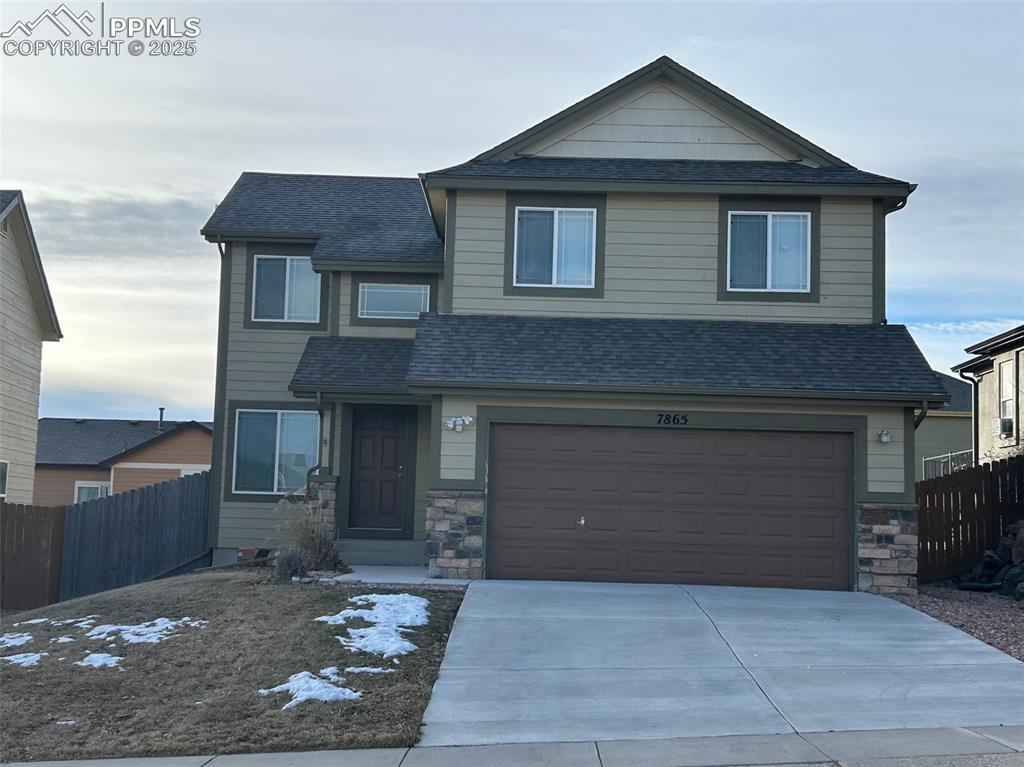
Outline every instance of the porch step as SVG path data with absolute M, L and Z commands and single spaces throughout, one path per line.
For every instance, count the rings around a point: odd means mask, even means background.
M 380 540 L 358 539 L 341 539 L 338 543 L 343 561 L 348 564 L 359 565 L 381 565 L 426 566 L 425 542 L 421 540 Z

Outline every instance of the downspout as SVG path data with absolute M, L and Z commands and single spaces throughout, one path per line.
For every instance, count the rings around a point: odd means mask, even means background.
M 972 376 L 968 377 L 961 369 L 956 372 L 960 378 L 972 385 L 972 440 L 973 462 L 976 467 L 979 463 L 979 438 L 977 421 L 979 404 L 979 390 L 977 377 Z
M 928 401 L 923 400 L 920 412 L 916 415 L 914 422 L 914 430 L 916 431 L 919 426 L 929 412 Z

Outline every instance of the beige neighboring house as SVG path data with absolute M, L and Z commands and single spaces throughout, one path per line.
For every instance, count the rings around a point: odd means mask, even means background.
M 978 463 L 986 463 L 1024 453 L 1024 445 L 1020 420 L 1024 387 L 1024 324 L 965 348 L 966 353 L 976 356 L 952 369 L 974 384 L 974 448 Z
M 0 499 L 13 503 L 29 504 L 34 502 L 33 492 L 43 341 L 59 341 L 62 336 L 23 195 L 19 190 L 0 191 Z
M 219 249 L 221 278 L 210 537 L 217 561 L 232 561 L 238 547 L 280 544 L 279 499 L 309 487 L 334 514 L 343 555 L 350 563 L 423 564 L 436 576 L 661 582 L 912 592 L 916 588 L 915 409 L 938 409 L 950 399 L 905 328 L 885 322 L 885 219 L 905 205 L 916 185 L 860 170 L 664 56 L 464 163 L 411 178 L 242 173 L 201 231 Z
M 39 422 L 39 438 L 35 485 L 36 503 L 44 505 L 65 505 L 94 499 L 172 480 L 211 468 L 212 429 L 209 423 L 190 421 L 164 421 L 162 415 L 158 420 L 42 418 Z

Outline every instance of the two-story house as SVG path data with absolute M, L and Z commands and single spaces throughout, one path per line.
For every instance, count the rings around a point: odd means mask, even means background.
M 885 220 L 915 189 L 907 182 L 860 171 L 665 57 L 462 164 L 409 179 L 243 173 L 201 232 L 221 251 L 221 304 L 215 414 L 213 535 L 224 559 L 237 547 L 279 541 L 275 503 L 311 480 L 320 498 L 336 495 L 337 532 L 350 563 L 424 563 L 438 576 L 674 582 L 907 591 L 916 587 L 916 519 L 913 504 L 914 410 L 940 407 L 948 398 L 905 328 L 885 322 Z
M 974 356 L 952 369 L 973 385 L 973 401 L 974 453 L 976 463 L 989 463 L 1024 453 L 1024 431 L 1020 423 L 1024 386 L 1024 324 L 965 348 L 965 352 Z
M 42 347 L 45 341 L 58 341 L 62 335 L 24 198 L 19 190 L 0 191 L 0 500 L 22 504 L 32 504 L 37 444 L 37 427 L 41 381 Z

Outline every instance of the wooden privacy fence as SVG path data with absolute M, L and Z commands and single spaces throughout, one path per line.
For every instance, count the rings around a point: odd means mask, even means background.
M 25 507 L 6 504 L 0 506 L 0 546 L 2 553 L 2 607 L 25 609 L 191 570 L 205 563 L 208 556 L 209 472 L 203 473 L 65 507 Z
M 1024 518 L 1024 455 L 958 471 L 951 474 L 923 481 L 916 485 L 916 499 L 920 509 L 918 529 L 919 543 L 918 577 L 920 584 L 949 579 L 969 571 L 980 562 L 986 549 L 995 549 L 1002 531 L 1007 525 Z

